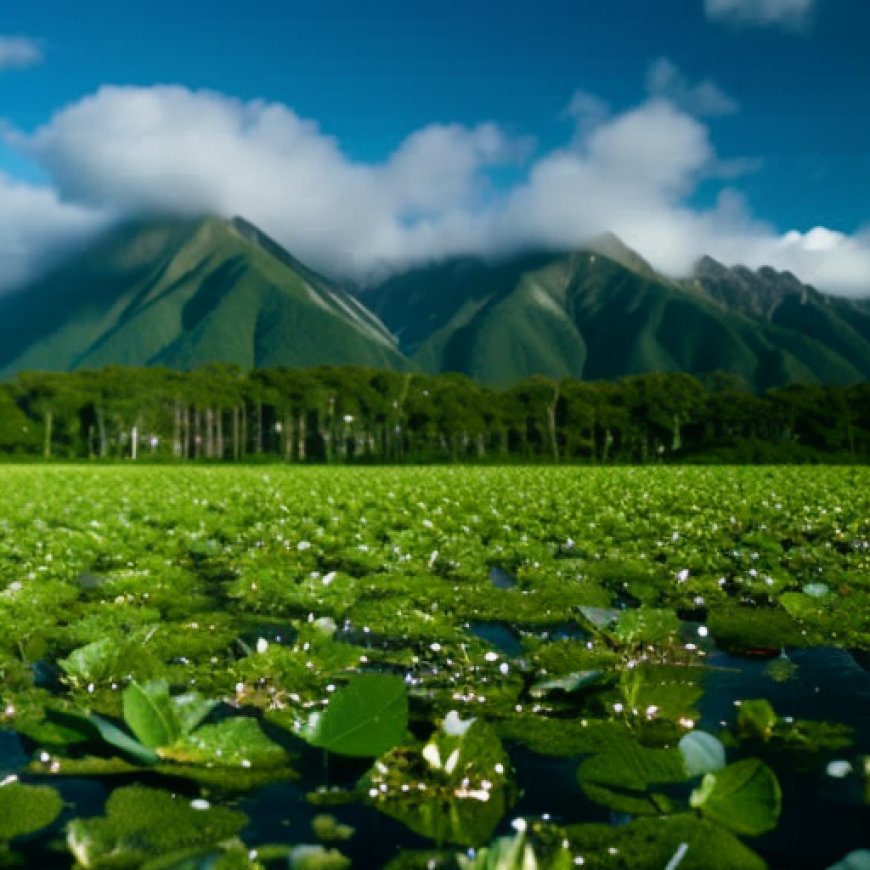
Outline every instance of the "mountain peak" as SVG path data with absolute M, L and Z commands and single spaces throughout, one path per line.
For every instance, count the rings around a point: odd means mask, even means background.
M 647 276 L 655 274 L 655 270 L 641 255 L 627 245 L 615 234 L 608 231 L 594 238 L 585 246 L 586 250 L 603 256 L 636 273 Z

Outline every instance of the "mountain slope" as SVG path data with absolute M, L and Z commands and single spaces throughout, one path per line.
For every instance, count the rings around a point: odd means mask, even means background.
M 310 270 L 246 221 L 200 220 L 159 220 L 131 223 L 114 230 L 30 286 L 0 299 L 0 374 L 5 376 L 24 369 L 70 370 L 111 364 L 160 365 L 186 369 L 213 362 L 233 363 L 247 368 L 286 365 L 352 364 L 407 368 L 407 363 L 384 325 L 353 297 Z
M 774 270 L 727 269 L 709 258 L 701 262 L 694 278 L 679 282 L 665 278 L 610 234 L 580 251 L 562 254 L 528 254 L 493 265 L 469 257 L 415 270 L 386 281 L 363 298 L 399 338 L 403 348 L 419 366 L 430 371 L 459 370 L 492 385 L 504 386 L 531 374 L 601 379 L 653 371 L 684 371 L 700 375 L 718 370 L 737 373 L 758 390 L 795 381 L 849 383 L 870 378 L 870 305 L 825 296 Z

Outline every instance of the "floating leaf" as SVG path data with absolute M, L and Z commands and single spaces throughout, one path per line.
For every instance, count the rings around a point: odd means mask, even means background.
M 583 790 L 589 798 L 605 805 L 616 811 L 640 815 L 670 813 L 674 808 L 673 802 L 664 795 L 648 791 L 650 786 L 658 784 L 670 784 L 684 782 L 688 777 L 682 753 L 676 749 L 650 749 L 641 746 L 629 738 L 621 747 L 595 755 L 585 760 L 578 769 L 578 779 Z
M 613 635 L 623 643 L 656 643 L 664 641 L 676 635 L 681 627 L 675 611 L 641 607 L 636 609 L 621 612 L 612 631 Z
M 67 828 L 67 843 L 79 864 L 85 867 L 137 867 L 154 858 L 184 850 L 217 845 L 236 835 L 248 821 L 244 813 L 222 807 L 194 808 L 188 799 L 143 786 L 129 786 L 114 790 L 106 802 L 105 817 L 72 820 Z
M 866 849 L 858 849 L 849 853 L 842 859 L 835 864 L 830 866 L 827 870 L 870 870 L 870 850 Z
M 579 608 L 581 613 L 588 622 L 597 628 L 605 628 L 615 622 L 620 616 L 622 611 L 614 609 L 589 606 L 582 606 Z
M 779 819 L 781 804 L 781 790 L 774 772 L 758 759 L 746 759 L 705 776 L 699 788 L 692 792 L 690 799 L 691 806 L 700 809 L 704 816 L 738 834 L 752 836 L 759 835 L 775 828 Z
M 725 767 L 726 759 L 725 747 L 715 736 L 700 730 L 693 730 L 683 736 L 678 743 L 678 747 L 683 756 L 686 771 L 690 777 L 698 776 L 717 771 Z
M 765 699 L 743 700 L 740 706 L 737 716 L 737 726 L 740 733 L 744 736 L 767 740 L 771 737 L 778 722 L 778 718 L 771 704 Z
M 403 739 L 408 725 L 408 702 L 405 684 L 401 677 L 381 674 L 363 674 L 354 676 L 346 686 L 335 693 L 324 712 L 313 715 L 300 733 L 309 743 L 340 755 L 374 757 L 390 749 Z
M 677 850 L 684 845 L 683 858 L 676 866 L 682 870 L 766 870 L 768 864 L 730 832 L 693 814 L 681 813 L 676 815 L 660 818 L 640 818 L 618 827 L 600 824 L 584 824 L 567 827 L 564 831 L 574 852 L 584 856 L 588 867 L 608 867 L 666 868 Z M 618 857 L 614 859 L 612 849 L 618 849 Z
M 476 847 L 488 841 L 515 797 L 509 758 L 491 727 L 476 719 L 463 735 L 452 735 L 439 728 L 422 749 L 398 747 L 380 758 L 368 775 L 369 798 L 377 809 L 399 820 L 412 830 L 436 841 Z
M 587 687 L 600 684 L 606 676 L 602 670 L 593 670 L 577 672 L 560 677 L 536 683 L 529 689 L 529 694 L 535 698 L 540 698 L 555 691 L 560 691 L 566 693 L 571 693 Z
M 270 766 L 283 767 L 287 762 L 287 756 L 284 750 L 265 735 L 256 720 L 248 717 L 234 717 L 215 724 L 202 726 L 193 733 L 183 737 L 171 745 L 162 747 L 157 751 L 160 757 L 181 763 L 196 764 L 211 764 L 221 766 L 263 767 Z
M 59 793 L 52 787 L 26 785 L 16 781 L 12 781 L 0 786 L 0 842 L 7 842 L 16 837 L 31 834 L 51 824 L 59 815 L 64 804 Z

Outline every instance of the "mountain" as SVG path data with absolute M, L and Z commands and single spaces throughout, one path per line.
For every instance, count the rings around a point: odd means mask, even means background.
M 239 218 L 232 221 L 209 218 L 193 220 L 155 220 L 132 222 L 112 230 L 85 249 L 69 257 L 30 286 L 0 297 L 0 375 L 6 376 L 25 369 L 70 370 L 114 364 L 157 365 L 187 369 L 213 362 L 233 363 L 246 368 L 288 365 L 349 364 L 407 368 L 408 364 L 388 330 L 358 299 L 303 265 L 254 226 Z
M 505 386 L 533 373 L 601 379 L 654 371 L 685 371 L 699 376 L 719 370 L 736 373 L 757 390 L 794 382 L 850 383 L 870 379 L 870 303 L 829 297 L 801 283 L 792 275 L 768 269 L 727 268 L 705 257 L 688 280 L 671 280 L 657 273 L 644 259 L 610 234 L 575 252 L 523 254 L 495 264 L 469 256 L 415 269 L 387 280 L 362 298 L 399 339 L 401 348 L 425 371 L 462 371 L 490 385 Z
M 688 280 L 669 280 L 612 234 L 570 253 L 530 252 L 496 262 L 473 257 L 456 258 L 404 272 L 357 296 L 307 267 L 252 224 L 240 219 L 146 219 L 119 226 L 71 256 L 26 288 L 0 296 L 0 378 L 27 369 L 70 370 L 114 364 L 155 365 L 187 369 L 214 362 L 234 363 L 244 368 L 344 364 L 466 373 L 488 385 L 506 386 L 533 374 L 604 379 L 654 371 L 682 371 L 700 375 L 720 370 L 735 373 L 757 390 L 793 382 L 851 383 L 870 379 L 870 304 L 823 295 L 788 273 L 726 266 L 704 257 Z

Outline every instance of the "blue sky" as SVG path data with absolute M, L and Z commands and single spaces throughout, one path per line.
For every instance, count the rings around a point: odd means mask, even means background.
M 705 244 L 722 258 L 773 262 L 842 292 L 870 291 L 870 60 L 870 4 L 863 0 L 539 0 L 535 2 L 350 0 L 322 2 L 251 0 L 246 5 L 158 0 L 140 4 L 81 0 L 72 15 L 66 0 L 13 0 L 0 16 L 0 172 L 5 173 L 7 225 L 15 224 L 20 272 L 53 237 L 91 229 L 120 214 L 144 209 L 242 211 L 321 266 L 331 258 L 346 272 L 474 248 L 486 252 L 521 244 L 567 245 L 595 231 L 614 228 L 663 268 L 682 272 Z M 240 175 L 236 187 L 202 172 L 196 148 L 219 153 Z M 238 191 L 271 187 L 255 173 L 270 166 L 286 204 Z M 342 201 L 371 229 L 355 232 L 349 214 L 329 223 Z M 317 192 L 305 185 L 322 174 L 327 208 L 310 205 Z M 264 104 L 288 113 L 276 129 Z M 162 167 L 170 189 L 158 197 Z M 666 239 L 655 226 L 669 220 L 671 231 Z M 577 93 L 580 113 L 565 113 Z M 0 237 L 4 223 L 3 190 L 0 186 Z

